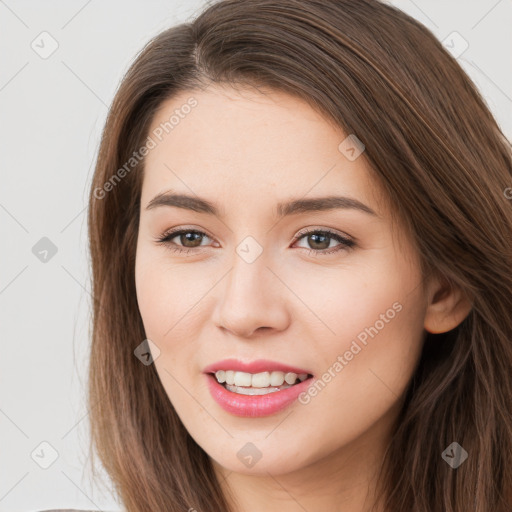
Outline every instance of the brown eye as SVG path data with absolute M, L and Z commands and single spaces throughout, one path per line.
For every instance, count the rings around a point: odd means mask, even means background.
M 188 231 L 175 236 L 179 236 L 180 243 L 185 247 L 199 247 L 204 236 L 200 233 L 195 231 Z
M 324 234 L 320 234 L 312 233 L 314 234 L 307 235 L 308 243 L 312 249 L 323 250 L 329 248 L 332 237 L 328 235 Z
M 200 231 L 189 229 L 184 229 L 180 230 L 176 230 L 166 234 L 157 240 L 158 243 L 161 243 L 178 252 L 182 251 L 189 252 L 184 249 L 195 249 L 203 246 L 201 244 L 204 238 L 209 238 L 207 234 Z M 178 239 L 178 243 L 174 242 L 173 239 Z
M 347 250 L 355 246 L 355 242 L 348 238 L 342 236 L 337 233 L 327 230 L 312 230 L 300 233 L 296 240 L 301 240 L 306 237 L 309 248 L 307 253 L 312 254 L 325 255 L 344 250 Z M 332 240 L 339 242 L 339 245 L 334 247 L 329 248 Z

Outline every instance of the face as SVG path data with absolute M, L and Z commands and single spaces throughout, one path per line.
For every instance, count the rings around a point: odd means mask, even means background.
M 406 239 L 398 241 L 386 204 L 362 152 L 356 159 L 343 132 L 300 100 L 276 91 L 261 92 L 212 86 L 205 91 L 184 92 L 161 105 L 150 130 L 156 146 L 147 154 L 143 181 L 136 262 L 137 298 L 147 337 L 153 344 L 156 370 L 175 411 L 193 438 L 218 465 L 241 474 L 286 474 L 325 460 L 364 441 L 368 447 L 383 441 L 421 353 L 426 302 L 417 255 Z M 293 372 L 287 366 L 313 376 L 293 386 L 260 396 L 246 396 L 218 385 L 207 371 L 247 369 L 232 386 L 269 386 L 265 378 Z M 267 359 L 261 366 L 214 365 L 225 359 L 236 359 L 242 364 Z M 181 114 L 168 134 L 160 128 L 177 110 Z M 195 203 L 160 196 L 170 193 L 189 196 Z M 307 202 L 333 196 L 352 199 L 352 203 L 341 200 Z M 192 96 L 194 108 L 183 107 Z M 297 200 L 296 209 L 282 206 Z M 198 202 L 207 200 L 212 210 Z M 265 374 L 253 380 L 250 374 Z

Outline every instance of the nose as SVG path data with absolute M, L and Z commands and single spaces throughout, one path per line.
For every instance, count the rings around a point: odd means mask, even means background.
M 224 280 L 217 288 L 218 298 L 213 316 L 213 321 L 217 327 L 241 338 L 249 338 L 254 336 L 256 332 L 267 331 L 282 331 L 289 325 L 290 313 L 288 308 L 289 292 L 278 276 L 279 271 L 271 269 L 268 265 L 268 261 L 263 254 L 250 264 L 237 255 L 233 260 L 233 266 Z

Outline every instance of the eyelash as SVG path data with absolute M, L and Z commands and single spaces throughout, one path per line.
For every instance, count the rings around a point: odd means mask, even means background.
M 306 249 L 308 255 L 319 256 L 329 255 L 341 251 L 349 250 L 355 246 L 355 242 L 354 241 L 328 229 L 315 229 L 311 230 L 303 230 L 299 232 L 293 241 L 294 243 L 311 234 L 317 234 L 326 235 L 330 238 L 340 242 L 341 245 L 333 248 L 321 250 L 310 249 Z M 174 238 L 179 235 L 187 233 L 194 233 L 207 236 L 210 239 L 209 235 L 201 231 L 193 229 L 180 229 L 164 233 L 160 238 L 157 238 L 156 242 L 162 244 L 171 251 L 188 254 L 188 253 L 193 252 L 201 247 L 191 248 L 184 248 L 170 241 Z

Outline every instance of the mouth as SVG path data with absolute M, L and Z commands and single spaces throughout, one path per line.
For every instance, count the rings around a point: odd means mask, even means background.
M 250 374 L 242 375 L 246 372 L 236 372 L 232 370 L 218 370 L 214 372 L 207 372 L 205 375 L 211 396 L 218 405 L 227 412 L 235 416 L 240 416 L 256 418 L 276 414 L 300 400 L 300 396 L 307 391 L 308 387 L 313 383 L 313 375 L 309 373 L 303 374 L 296 374 L 290 371 L 283 375 L 272 375 L 273 381 L 269 383 L 270 378 L 267 371 L 252 375 Z M 252 381 L 247 380 L 249 375 Z M 288 382 L 283 379 L 288 378 Z M 282 384 L 277 385 L 282 380 Z M 232 385 L 228 383 L 234 381 Z
M 206 378 L 209 391 L 214 401 L 227 412 L 235 416 L 260 417 L 271 415 L 283 410 L 295 403 L 314 381 L 314 374 L 309 370 L 275 361 L 259 359 L 248 362 L 233 358 L 229 358 L 212 364 L 203 369 Z
M 278 392 L 294 386 L 313 378 L 313 375 L 309 373 L 300 373 L 277 371 L 267 371 L 254 374 L 231 370 L 219 370 L 207 373 L 221 386 L 228 391 L 234 393 L 241 395 L 260 396 Z

